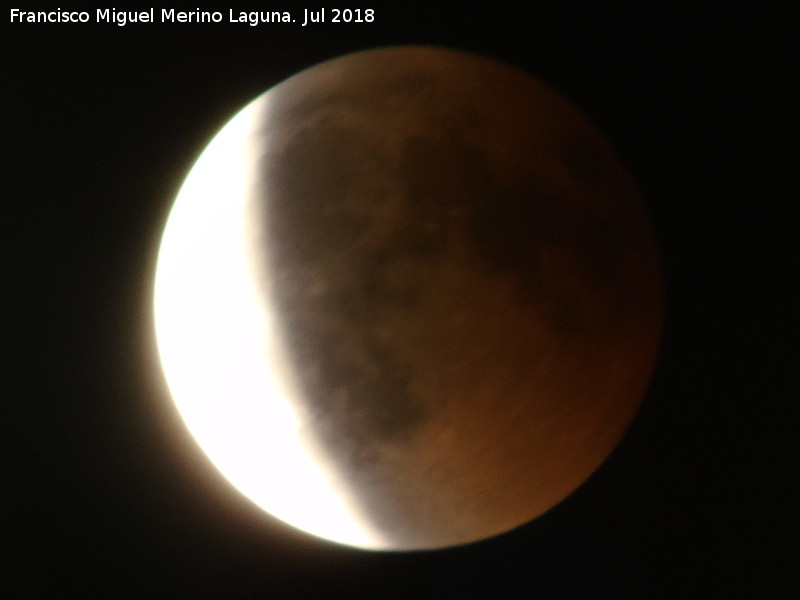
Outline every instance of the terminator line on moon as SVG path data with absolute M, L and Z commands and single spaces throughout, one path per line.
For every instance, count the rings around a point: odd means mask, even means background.
M 154 303 L 159 352 L 171 394 L 191 433 L 224 476 L 256 504 L 285 522 L 320 537 L 363 548 L 389 550 L 430 549 L 472 542 L 510 530 L 542 514 L 570 494 L 602 463 L 623 435 L 645 392 L 660 338 L 663 284 L 653 234 L 635 187 L 609 145 L 581 113 L 553 90 L 521 71 L 479 56 L 439 48 L 397 47 L 355 53 L 308 69 L 266 92 L 236 115 L 211 142 L 188 175 L 168 219 L 158 258 Z

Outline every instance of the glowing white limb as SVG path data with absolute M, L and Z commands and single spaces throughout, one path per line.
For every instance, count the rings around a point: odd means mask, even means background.
M 301 423 L 292 405 L 296 395 L 269 309 L 265 308 L 248 264 L 245 229 L 247 200 L 255 185 L 255 166 L 267 140 L 258 140 L 258 118 L 265 113 L 265 97 L 239 112 L 211 142 L 192 169 L 178 195 L 167 223 L 159 253 L 154 298 L 158 347 L 171 394 L 191 433 L 219 470 L 241 492 L 266 511 L 297 528 L 334 541 L 369 548 L 385 546 L 376 534 L 358 516 L 332 473 L 315 460 L 300 438 Z

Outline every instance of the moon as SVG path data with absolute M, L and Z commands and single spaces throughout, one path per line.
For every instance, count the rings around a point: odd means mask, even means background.
M 193 437 L 224 477 L 260 508 L 300 530 L 339 543 L 372 550 L 436 549 L 478 541 L 516 528 L 543 514 L 580 486 L 605 460 L 623 436 L 645 394 L 660 342 L 663 284 L 655 238 L 640 195 L 609 143 L 578 109 L 551 88 L 522 71 L 481 56 L 435 47 L 394 47 L 358 52 L 311 67 L 262 94 L 229 121 L 207 146 L 187 176 L 168 218 L 158 256 L 154 297 L 155 325 L 160 359 L 172 398 Z

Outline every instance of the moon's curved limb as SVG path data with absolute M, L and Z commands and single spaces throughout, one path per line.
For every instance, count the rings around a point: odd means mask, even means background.
M 253 190 L 254 168 L 265 141 L 254 139 L 264 103 L 262 99 L 243 110 L 222 129 L 196 162 L 179 193 L 167 223 L 159 253 L 154 297 L 157 340 L 162 363 L 173 399 L 189 430 L 218 469 L 234 486 L 264 510 L 299 529 L 334 541 L 370 548 L 384 545 L 377 533 L 359 516 L 333 473 L 312 456 L 302 438 L 303 423 L 296 410 L 291 372 L 286 366 L 280 342 L 274 331 L 274 315 L 261 302 L 248 266 L 245 206 Z

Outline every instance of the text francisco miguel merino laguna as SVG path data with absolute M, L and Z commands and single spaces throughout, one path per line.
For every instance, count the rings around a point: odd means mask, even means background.
M 90 11 L 69 11 L 58 8 L 54 11 L 28 11 L 12 8 L 10 14 L 10 23 L 109 23 L 121 26 L 136 23 L 155 23 L 158 16 L 161 23 L 223 23 L 224 15 L 219 11 L 180 11 L 173 9 L 159 9 L 159 13 L 153 8 L 143 11 L 118 11 L 114 9 L 95 9 L 93 20 Z M 240 11 L 229 9 L 227 22 L 255 26 L 267 23 L 292 23 L 299 22 L 303 26 L 319 23 L 371 23 L 375 21 L 375 9 L 328 9 L 322 8 L 317 10 L 303 9 L 302 19 L 295 18 L 290 11 Z

